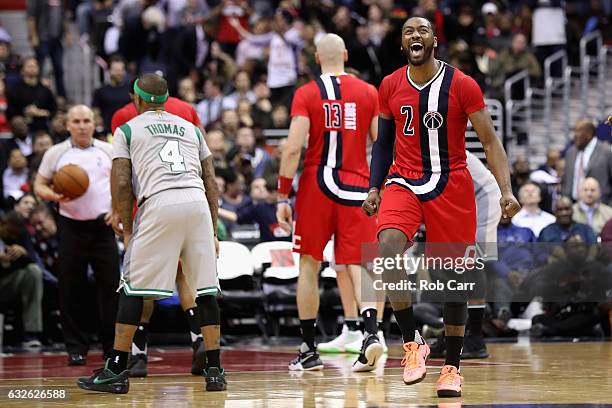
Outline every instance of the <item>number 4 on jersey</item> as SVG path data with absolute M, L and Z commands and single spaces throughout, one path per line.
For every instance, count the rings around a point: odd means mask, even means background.
M 160 151 L 159 155 L 163 163 L 169 163 L 171 171 L 186 171 L 184 156 L 180 155 L 179 142 L 176 140 L 168 140 L 164 145 Z

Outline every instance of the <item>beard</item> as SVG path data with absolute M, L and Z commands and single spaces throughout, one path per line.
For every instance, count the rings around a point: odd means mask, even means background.
M 403 51 L 410 64 L 414 66 L 418 66 L 422 65 L 429 60 L 433 52 L 434 48 L 433 43 L 429 45 L 423 45 L 423 49 L 420 55 L 417 57 L 414 56 L 410 48 L 404 49 Z

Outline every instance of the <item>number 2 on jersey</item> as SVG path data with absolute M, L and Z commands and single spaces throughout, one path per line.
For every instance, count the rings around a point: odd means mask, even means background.
M 409 106 L 401 106 L 400 111 L 401 114 L 405 114 L 406 116 L 405 122 L 403 130 L 403 134 L 407 136 L 413 136 L 414 134 L 414 129 L 412 126 L 413 114 L 413 110 L 412 106 L 407 105 Z
M 175 140 L 168 140 L 164 145 L 160 151 L 159 155 L 163 163 L 169 163 L 171 171 L 186 171 L 184 156 L 180 155 L 179 141 Z

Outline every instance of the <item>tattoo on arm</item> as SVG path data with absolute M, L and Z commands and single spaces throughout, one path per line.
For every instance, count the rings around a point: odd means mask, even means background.
M 111 184 L 112 204 L 113 212 L 118 214 L 122 223 L 125 232 L 131 235 L 133 224 L 133 210 L 135 197 L 134 195 L 132 181 L 132 169 L 131 160 L 123 158 L 118 158 L 113 160 L 111 174 Z
M 209 157 L 201 162 L 203 171 L 203 179 L 205 191 L 211 214 L 213 226 L 213 230 L 216 235 L 217 229 L 218 207 L 218 200 L 219 194 L 215 178 L 215 173 L 212 161 L 212 157 Z

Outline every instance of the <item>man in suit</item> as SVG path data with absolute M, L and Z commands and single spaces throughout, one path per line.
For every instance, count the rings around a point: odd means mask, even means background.
M 582 181 L 587 177 L 593 177 L 599 182 L 601 189 L 601 201 L 609 204 L 612 199 L 612 152 L 607 144 L 594 137 L 596 128 L 588 119 L 582 119 L 577 122 L 574 132 L 574 145 L 569 148 L 566 153 L 566 169 L 563 176 L 562 183 L 562 194 L 571 197 L 576 201 L 579 197 L 579 187 Z

